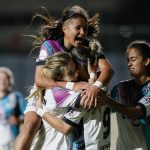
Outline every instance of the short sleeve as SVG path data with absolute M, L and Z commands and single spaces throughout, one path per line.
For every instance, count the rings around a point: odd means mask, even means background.
M 97 52 L 97 58 L 100 59 L 106 59 L 106 57 L 105 57 L 103 52 L 101 51 L 102 52 Z
M 30 112 L 31 111 L 36 112 L 36 99 L 33 97 L 29 98 L 27 101 L 27 105 L 25 110 L 24 113 Z M 34 87 L 32 90 L 31 88 L 30 95 L 38 88 Z
M 68 110 L 66 114 L 64 114 L 64 116 L 63 121 L 72 126 L 75 127 L 78 125 L 81 119 L 85 113 L 86 111 L 87 110 L 82 107 L 71 107 L 69 108 L 68 109 Z
M 56 107 L 64 107 L 75 106 L 76 102 L 79 98 L 78 98 L 80 93 L 78 92 L 73 91 L 69 90 L 56 87 L 57 88 L 50 89 L 52 90 L 48 89 L 45 93 L 44 99 L 46 100 L 46 105 L 51 108 L 50 106 L 52 105 Z
M 44 65 L 45 62 L 48 57 L 54 53 L 53 50 L 52 46 L 51 46 L 49 41 L 47 40 L 46 42 L 45 40 L 40 49 L 40 50 L 38 58 L 36 59 L 36 63 L 37 67 L 39 65 Z
M 150 116 L 150 96 L 146 96 L 144 97 L 141 100 L 139 100 L 139 102 L 138 102 L 140 105 L 142 104 L 143 106 L 142 108 L 143 108 L 143 111 L 145 111 L 145 114 L 147 118 L 147 116 Z M 144 108 L 143 107 L 144 107 Z

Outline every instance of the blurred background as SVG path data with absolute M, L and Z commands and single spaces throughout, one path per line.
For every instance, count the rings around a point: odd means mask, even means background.
M 15 88 L 20 91 L 26 96 L 29 86 L 33 85 L 34 81 L 35 63 L 35 54 L 30 54 L 32 47 L 32 39 L 23 35 L 33 34 L 37 34 L 37 22 L 31 25 L 31 21 L 32 17 L 40 8 L 41 5 L 47 8 L 52 16 L 60 16 L 65 7 L 69 5 L 78 4 L 85 8 L 89 12 L 90 16 L 94 15 L 96 13 L 100 13 L 100 29 L 101 31 L 99 37 L 98 37 L 102 44 L 104 53 L 109 60 L 115 70 L 115 74 L 110 84 L 110 88 L 121 80 L 128 79 L 129 77 L 126 64 L 126 60 L 124 56 L 127 45 L 132 41 L 137 39 L 142 40 L 147 40 L 149 43 L 150 37 L 150 11 L 149 7 L 150 1 L 146 0 L 81 0 L 30 0 L 1 0 L 0 5 L 0 66 L 5 66 L 11 68 L 14 74 L 15 80 Z

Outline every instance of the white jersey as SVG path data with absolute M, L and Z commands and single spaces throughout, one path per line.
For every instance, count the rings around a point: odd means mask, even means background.
M 103 105 L 102 107 L 98 109 L 98 108 L 94 110 L 91 110 L 87 112 L 83 115 L 84 139 L 85 146 L 84 149 L 89 150 L 109 150 L 110 148 L 110 109 L 107 105 Z
M 69 91 L 69 93 L 72 93 L 72 96 L 66 99 L 61 95 L 66 95 L 66 89 L 61 89 L 57 91 L 59 93 L 54 93 L 52 94 L 56 96 L 60 95 L 62 97 L 56 98 L 55 96 L 55 101 L 57 98 L 57 102 L 54 102 L 53 106 L 55 109 L 56 105 L 60 109 L 63 107 L 75 106 L 66 114 L 65 114 L 63 119 L 66 123 L 70 123 L 66 120 L 71 120 L 71 121 L 76 123 L 76 125 L 71 124 L 74 128 L 74 132 L 72 133 L 73 139 L 73 150 L 79 150 L 83 149 L 90 150 L 109 150 L 110 148 L 110 109 L 107 105 L 103 105 L 102 107 L 87 111 L 81 111 L 84 108 L 79 107 L 80 103 L 80 98 L 79 93 L 73 91 Z M 75 118 L 72 115 L 72 113 L 77 114 Z M 77 110 L 80 108 L 81 109 L 78 113 Z M 72 112 L 72 109 L 76 109 L 74 110 Z M 81 118 L 82 116 L 82 120 Z
M 71 108 L 66 114 L 66 108 L 62 107 L 74 106 L 76 102 L 76 104 L 80 104 L 80 97 L 78 100 L 78 97 L 79 93 L 71 91 L 67 92 L 66 91 L 68 90 L 62 90 L 62 89 L 55 93 L 50 90 L 49 89 L 46 93 L 45 98 L 51 107 L 54 108 L 53 113 L 56 116 L 63 119 L 65 122 L 73 126 L 75 130 L 75 132 L 73 132 L 73 150 L 84 150 L 82 149 L 91 150 L 109 150 L 110 148 L 110 110 L 108 106 L 104 105 L 101 108 L 93 110 L 88 111 L 82 110 L 84 109 L 79 107 L 75 107 Z M 57 131 L 52 127 L 45 121 L 43 119 L 43 124 L 36 136 L 33 143 L 32 148 L 37 150 L 40 149 L 45 150 L 53 147 L 53 150 L 61 150 L 59 149 L 67 150 L 71 138 L 70 135 L 66 136 L 61 133 Z M 36 103 L 34 99 L 33 98 L 29 100 L 28 105 L 25 112 L 32 111 L 36 111 Z M 67 96 L 71 94 L 73 96 Z M 63 94 L 59 92 L 64 92 Z M 55 94 L 55 99 L 54 97 Z M 58 108 L 55 107 L 57 106 Z
M 117 150 L 135 150 L 139 148 L 141 148 L 141 150 L 146 150 L 147 148 L 146 143 L 143 132 L 143 129 L 141 125 L 139 120 L 137 120 L 133 121 L 125 116 L 118 112 L 116 112 L 118 127 L 118 131 L 117 146 Z M 137 100 L 136 98 L 138 93 L 137 91 L 137 87 L 136 89 L 134 80 L 130 80 L 128 81 L 124 81 L 119 84 L 115 87 L 113 88 L 112 93 L 111 92 L 113 98 L 117 100 L 121 103 L 128 106 L 134 106 L 137 104 Z
M 44 98 L 46 102 L 46 106 L 49 105 L 51 110 L 50 109 L 51 112 L 50 113 L 59 118 L 63 119 L 69 124 L 73 126 L 74 124 L 78 124 L 81 119 L 82 115 L 83 112 L 84 114 L 84 110 L 83 107 L 81 112 L 81 108 L 71 109 L 73 108 L 64 108 L 68 105 L 68 101 L 70 101 L 73 105 L 73 100 L 74 100 L 78 97 L 79 93 L 77 92 L 70 91 L 61 89 L 59 88 L 54 88 L 56 89 L 52 89 L 46 90 Z M 46 150 L 50 149 L 57 150 L 70 150 L 70 149 L 72 145 L 71 138 L 71 134 L 68 134 L 66 135 L 58 131 L 51 126 L 44 120 L 42 120 L 43 123 L 41 127 L 35 137 L 32 144 L 31 150 Z M 61 95 L 59 95 L 60 93 L 61 91 Z M 61 106 L 61 108 L 58 107 Z

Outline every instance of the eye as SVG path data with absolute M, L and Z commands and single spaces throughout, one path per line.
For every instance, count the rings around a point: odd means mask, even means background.
M 81 26 L 79 25 L 75 27 L 78 31 L 79 30 L 81 29 Z
M 136 61 L 136 58 L 131 58 L 131 61 Z

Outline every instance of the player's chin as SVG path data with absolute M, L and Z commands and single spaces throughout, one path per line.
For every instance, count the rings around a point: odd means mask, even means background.
M 77 48 L 81 47 L 83 42 L 79 41 L 76 41 L 75 44 L 76 49 Z
M 130 72 L 130 74 L 132 77 L 136 77 L 138 75 L 136 73 L 132 72 Z

